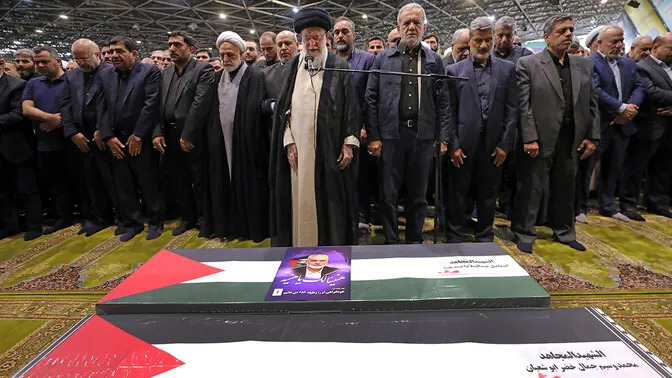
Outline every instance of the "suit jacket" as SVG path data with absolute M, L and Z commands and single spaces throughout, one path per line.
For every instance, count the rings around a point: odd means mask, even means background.
M 486 149 L 490 152 L 494 151 L 496 146 L 508 152 L 513 149 L 515 133 L 517 122 L 518 91 L 514 64 L 510 62 L 491 56 L 490 64 L 491 74 L 489 105 L 490 104 L 486 129 Z M 478 92 L 478 84 L 473 65 L 473 56 L 469 57 L 446 68 L 446 75 L 469 77 L 469 81 L 458 81 L 450 83 L 454 94 L 454 101 L 451 101 L 453 115 L 451 119 L 451 134 L 450 145 L 452 149 L 461 148 L 467 156 L 471 156 L 477 148 L 479 143 L 482 118 L 481 104 Z
M 177 89 L 177 96 L 174 110 L 175 126 L 176 132 L 180 133 L 182 139 L 190 141 L 196 149 L 200 149 L 203 137 L 205 124 L 209 119 L 212 99 L 216 92 L 215 87 L 214 70 L 210 64 L 191 59 L 185 68 L 186 71 Z M 153 137 L 162 136 L 167 132 L 165 122 L 165 106 L 172 78 L 175 72 L 175 65 L 171 65 L 161 71 L 161 98 L 159 114 L 159 120 L 154 130 Z
M 339 269 L 337 268 L 330 267 L 325 265 L 322 269 L 321 273 L 321 277 L 324 277 L 333 273 L 337 271 Z M 307 267 L 303 266 L 305 267 L 297 267 L 292 269 L 293 274 L 294 274 L 301 277 L 305 277 L 306 273 Z
M 21 106 L 21 99 L 23 91 L 27 82 L 21 79 L 12 77 L 4 73 L 0 77 L 0 154 L 6 159 L 11 162 L 16 163 L 22 162 L 33 158 L 35 149 L 35 139 L 32 130 L 32 125 L 30 120 L 24 117 Z
M 598 96 L 598 103 L 600 111 L 601 129 L 604 130 L 609 127 L 612 120 L 620 114 L 619 108 L 624 104 L 632 104 L 640 106 L 644 98 L 644 86 L 642 80 L 637 72 L 636 63 L 630 59 L 626 58 L 619 58 L 618 65 L 620 72 L 620 76 L 622 95 L 622 101 L 619 101 L 619 97 L 614 74 L 605 57 L 598 52 L 587 57 L 594 63 L 593 79 L 593 83 Z M 621 130 L 627 136 L 634 134 L 637 130 L 633 122 L 629 122 L 622 125 Z
M 61 114 L 64 130 L 64 137 L 69 138 L 78 133 L 82 133 L 91 141 L 95 130 L 86 130 L 83 124 L 82 115 L 83 115 L 84 81 L 84 73 L 80 68 L 76 68 L 67 72 L 64 79 L 65 85 L 61 95 Z M 100 104 L 104 101 L 103 86 L 101 79 L 105 72 L 115 70 L 113 65 L 101 62 L 97 69 L 92 81 L 87 100 L 87 105 L 94 101 Z M 88 125 L 93 126 L 97 127 L 97 125 Z
M 600 137 L 600 121 L 597 94 L 592 82 L 593 64 L 589 59 L 569 55 L 564 59 L 569 59 L 572 81 L 572 99 L 564 99 L 560 78 L 549 51 L 545 50 L 539 53 L 520 58 L 517 64 L 517 75 L 519 94 L 520 137 L 523 143 L 539 142 L 541 158 L 552 156 L 561 126 L 565 101 L 573 101 L 574 117 L 574 141 L 572 150 L 574 154 L 583 139 L 598 141 Z
M 358 73 L 360 72 L 352 74 L 357 100 L 357 104 L 360 115 L 360 119 L 363 125 L 366 121 L 366 108 L 365 95 L 369 73 Z M 371 70 L 375 56 L 363 50 L 353 48 L 350 60 L 347 61 L 351 69 L 364 70 Z
M 448 53 L 443 59 L 444 66 L 446 67 L 455 63 L 452 53 Z
M 272 117 L 274 110 L 273 106 L 277 100 L 284 85 L 283 78 L 283 72 L 288 69 L 289 65 L 286 63 L 279 62 L 277 63 L 265 68 L 262 72 L 264 76 L 266 95 L 267 98 L 263 101 L 261 106 L 263 115 Z
M 378 141 L 382 139 L 399 139 L 399 106 L 402 75 L 369 75 L 365 97 L 367 108 L 366 112 L 368 121 L 366 127 L 367 134 L 370 141 Z M 443 91 L 438 100 L 438 104 L 435 104 L 431 78 L 423 77 L 421 81 L 420 106 L 418 113 L 418 126 L 417 139 L 426 140 L 435 140 L 436 109 L 438 105 L 439 112 L 440 140 L 448 143 L 449 135 L 450 100 L 447 91 Z M 396 47 L 383 50 L 375 58 L 371 70 L 402 72 L 402 55 Z M 421 45 L 421 74 L 444 74 L 445 70 L 441 57 L 430 49 Z
M 99 114 L 98 124 L 101 136 L 105 140 L 115 137 L 121 137 L 123 144 L 131 134 L 142 138 L 144 142 L 151 142 L 151 135 L 159 119 L 160 101 L 160 70 L 156 66 L 135 62 L 131 68 L 127 86 L 122 98 L 121 112 L 117 112 L 118 76 L 117 70 L 110 70 L 101 75 L 103 85 L 105 101 Z
M 635 138 L 642 139 L 652 140 L 660 138 L 663 134 L 666 128 L 672 126 L 672 117 L 662 117 L 657 114 L 657 108 L 663 107 L 672 106 L 672 82 L 664 69 L 649 56 L 643 60 L 637 63 L 637 69 L 643 82 L 646 96 L 635 122 L 638 126 L 638 131 Z

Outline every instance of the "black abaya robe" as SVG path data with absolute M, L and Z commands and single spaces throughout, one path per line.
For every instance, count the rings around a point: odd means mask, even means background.
M 205 199 L 204 203 L 205 227 L 204 233 L 210 236 L 249 239 L 259 242 L 269 237 L 269 200 L 268 175 L 270 143 L 268 125 L 261 120 L 261 105 L 265 97 L 265 86 L 262 72 L 254 67 L 248 66 L 241 79 L 236 103 L 233 134 L 231 180 L 229 180 L 229 171 L 224 139 L 219 116 L 219 99 L 216 93 L 213 100 L 210 120 L 207 126 L 207 175 L 205 186 Z M 215 73 L 215 85 L 218 86 L 224 70 Z
M 357 185 L 358 149 L 353 149 L 353 160 L 345 170 L 339 169 L 337 161 L 345 138 L 352 135 L 358 138 L 361 126 L 358 120 L 358 115 L 355 92 L 350 73 L 325 71 L 319 99 L 316 131 L 315 188 L 319 245 L 349 245 L 357 242 Z M 289 112 L 298 67 L 300 63 L 298 56 L 285 65 L 282 77 L 283 87 L 276 103 L 271 144 L 271 155 L 269 181 L 271 197 L 271 242 L 273 246 L 292 246 L 292 197 L 290 168 L 283 144 L 284 129 L 290 116 Z M 325 67 L 346 69 L 350 68 L 347 61 L 329 52 Z

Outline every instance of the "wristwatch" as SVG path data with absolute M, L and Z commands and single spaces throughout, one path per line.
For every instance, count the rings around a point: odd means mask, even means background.
M 142 140 L 143 139 L 135 135 L 132 135 L 132 136 L 137 142 L 141 142 Z

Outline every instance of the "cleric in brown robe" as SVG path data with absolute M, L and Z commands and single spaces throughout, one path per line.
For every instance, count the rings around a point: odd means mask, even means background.
M 263 74 L 260 70 L 246 64 L 242 57 L 246 44 L 239 35 L 233 32 L 227 31 L 220 34 L 216 43 L 222 59 L 223 69 L 215 73 L 215 83 L 217 90 L 212 103 L 212 115 L 207 127 L 208 150 L 204 208 L 205 224 L 202 234 L 209 237 L 250 239 L 259 242 L 269 237 L 269 193 L 268 189 L 269 131 L 260 121 L 261 104 L 265 97 Z
M 301 54 L 290 61 L 284 69 L 282 81 L 284 85 L 276 103 L 271 146 L 270 188 L 271 192 L 271 242 L 273 246 L 349 245 L 356 242 L 357 222 L 357 165 L 355 160 L 359 145 L 359 126 L 355 92 L 350 73 L 325 71 L 309 72 L 304 59 L 307 54 L 314 58 L 312 65 L 319 67 L 349 69 L 348 62 L 326 50 L 326 41 L 331 25 L 331 18 L 325 10 L 318 8 L 302 8 L 296 15 L 294 21 L 295 31 L 301 34 L 304 48 Z

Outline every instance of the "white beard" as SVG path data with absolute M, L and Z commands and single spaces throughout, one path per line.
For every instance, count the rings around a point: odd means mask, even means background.
M 229 73 L 234 71 L 240 67 L 243 62 L 243 60 L 241 59 L 238 65 L 234 67 L 227 67 L 229 66 L 222 67 Z
M 325 64 L 328 52 L 326 45 L 326 41 L 325 40 L 325 44 L 321 45 L 320 48 L 319 53 L 318 53 L 312 57 L 314 58 L 313 63 L 312 63 L 314 67 L 321 67 Z M 300 59 L 301 63 L 305 61 L 305 55 L 306 57 L 308 51 L 305 47 L 301 53 Z

